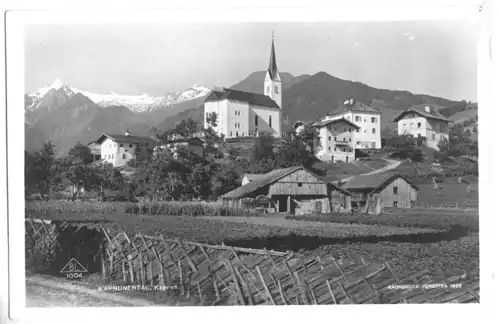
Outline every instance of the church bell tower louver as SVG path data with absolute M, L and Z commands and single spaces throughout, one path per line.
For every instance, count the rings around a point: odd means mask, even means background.
M 275 50 L 274 45 L 274 33 L 272 37 L 271 51 L 269 65 L 266 75 L 264 85 L 264 94 L 268 96 L 273 99 L 280 108 L 282 108 L 282 82 L 278 70 L 276 60 Z

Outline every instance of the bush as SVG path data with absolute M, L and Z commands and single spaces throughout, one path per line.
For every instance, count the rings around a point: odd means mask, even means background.
M 164 215 L 175 216 L 248 216 L 257 214 L 257 211 L 247 208 L 230 207 L 217 202 L 212 203 L 202 202 L 140 202 L 136 203 L 124 204 L 125 213 L 140 214 Z

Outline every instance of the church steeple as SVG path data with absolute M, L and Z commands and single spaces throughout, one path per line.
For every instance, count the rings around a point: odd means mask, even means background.
M 269 63 L 268 72 L 272 80 L 274 80 L 278 77 L 279 78 L 278 74 L 278 70 L 276 60 L 276 58 L 274 46 L 274 33 L 273 31 L 272 39 L 271 50 L 270 59 Z
M 268 96 L 276 102 L 281 109 L 282 103 L 282 84 L 278 69 L 276 60 L 276 56 L 274 44 L 274 33 L 273 33 L 271 46 L 271 50 L 269 64 L 266 74 L 264 85 L 264 94 Z

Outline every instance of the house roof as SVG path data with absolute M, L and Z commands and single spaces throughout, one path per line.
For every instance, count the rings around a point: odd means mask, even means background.
M 309 171 L 302 166 L 296 166 L 287 168 L 274 170 L 257 178 L 253 181 L 246 184 L 238 188 L 223 195 L 221 198 L 226 199 L 233 199 L 242 198 L 258 189 L 271 184 L 287 175 L 300 170 L 304 170 L 310 173 Z M 320 179 L 333 186 L 345 194 L 351 196 L 350 192 L 343 189 L 323 178 L 316 175 L 313 175 Z
M 352 104 L 345 104 L 344 107 L 342 114 L 343 113 L 350 111 L 364 112 L 379 113 L 380 115 L 381 111 L 378 109 L 370 106 L 360 102 L 355 101 L 354 100 Z
M 116 142 L 137 143 L 148 143 L 153 141 L 151 138 L 145 137 L 127 135 L 121 134 L 117 134 L 103 133 L 95 142 L 95 143 L 100 144 L 107 138 L 108 138 Z
M 413 112 L 425 118 L 427 118 L 439 120 L 447 122 L 451 122 L 451 120 L 440 114 L 437 110 L 437 108 L 442 106 L 423 104 L 421 105 L 415 105 L 408 108 L 399 113 L 394 119 L 395 120 L 392 121 L 397 122 L 403 118 L 405 114 Z M 430 113 L 425 111 L 426 106 L 431 108 L 431 112 Z
M 167 144 L 174 143 L 181 143 L 188 142 L 201 144 L 205 142 L 205 141 L 197 137 L 190 137 L 188 138 L 180 138 L 166 141 Z
M 359 129 L 360 127 L 352 122 L 343 117 L 339 118 L 336 118 L 328 120 L 322 121 L 317 122 L 312 125 L 315 127 L 323 127 L 333 123 L 339 123 L 344 122 L 356 129 Z
M 262 106 L 270 108 L 281 109 L 278 105 L 274 100 L 267 96 L 262 94 L 253 93 L 231 89 L 224 88 L 222 91 L 213 90 L 205 100 L 205 102 L 217 101 L 221 101 L 226 99 L 239 101 L 246 102 L 250 104 L 258 106 Z
M 415 189 L 418 190 L 418 187 L 409 181 L 403 176 L 398 173 L 394 172 L 386 172 L 369 175 L 364 175 L 356 176 L 343 185 L 342 188 L 351 191 L 364 190 L 368 189 L 372 192 L 387 185 L 397 178 L 403 178 L 407 182 Z

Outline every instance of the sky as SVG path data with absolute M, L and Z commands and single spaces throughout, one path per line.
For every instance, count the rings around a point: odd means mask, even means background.
M 477 21 L 451 21 L 341 22 L 261 23 L 135 24 L 102 24 L 28 25 L 25 31 L 25 91 L 31 92 L 59 78 L 65 83 L 79 89 L 100 93 L 141 94 L 160 96 L 170 92 L 178 92 L 196 85 L 228 87 L 246 78 L 251 72 L 267 70 L 273 31 L 279 72 L 288 72 L 296 76 L 303 74 L 314 74 L 322 71 L 338 78 L 360 82 L 376 88 L 409 91 L 415 93 L 433 95 L 455 100 L 477 101 Z

